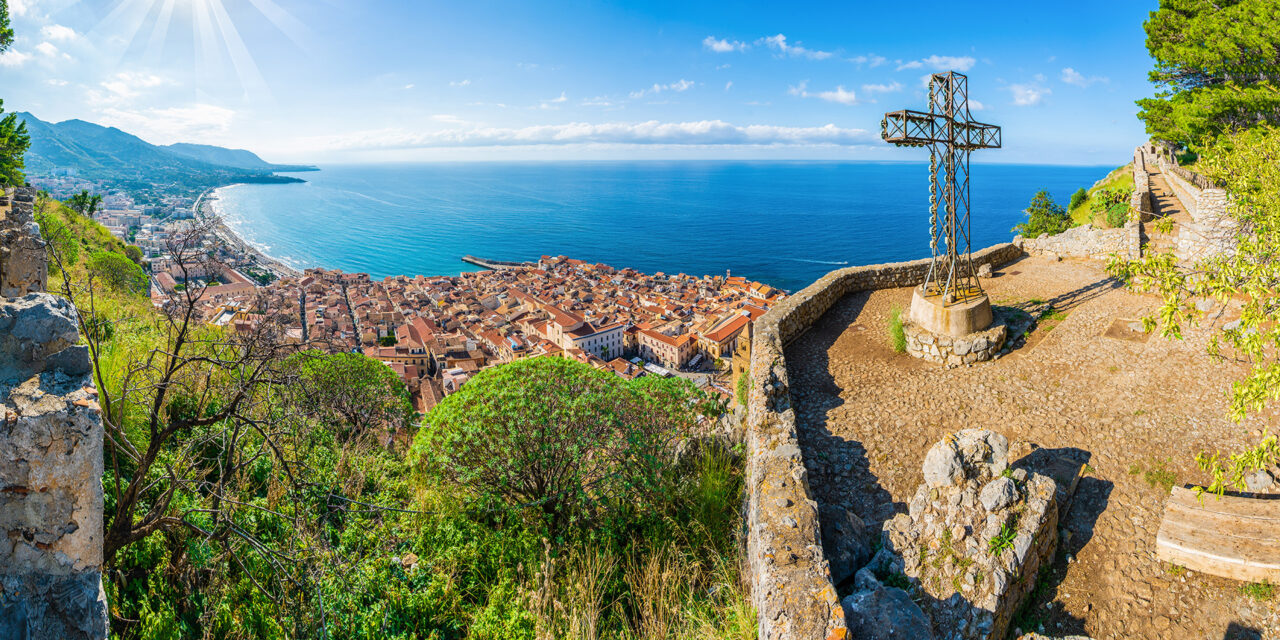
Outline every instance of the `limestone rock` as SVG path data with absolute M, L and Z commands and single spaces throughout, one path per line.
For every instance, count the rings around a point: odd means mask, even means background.
M 850 510 L 834 505 L 823 505 L 819 513 L 823 548 L 830 565 L 831 576 L 833 584 L 839 584 L 851 576 L 870 559 L 871 553 L 863 520 Z
M 1259 469 L 1248 473 L 1244 475 L 1245 484 L 1248 491 L 1255 493 L 1267 493 L 1276 492 L 1278 488 L 1275 476 L 1269 471 L 1265 469 Z
M 875 590 L 857 593 L 847 596 L 842 603 L 849 628 L 855 638 L 870 640 L 932 640 L 934 636 L 928 619 L 920 608 L 905 591 L 897 588 L 881 586 Z
M 978 429 L 967 429 L 959 432 L 935 444 L 926 455 L 923 470 L 926 483 L 934 487 L 953 486 L 966 479 L 986 480 L 1000 475 L 1007 466 L 1008 450 L 1008 439 L 993 431 Z M 967 476 L 965 469 L 969 469 L 973 476 Z
M 984 263 L 978 267 L 977 274 L 980 278 L 990 278 L 992 275 L 992 267 L 990 263 Z
M 1002 510 L 1015 502 L 1019 497 L 1016 484 L 1011 478 L 1000 477 L 987 484 L 981 491 L 980 500 L 984 508 L 992 512 Z

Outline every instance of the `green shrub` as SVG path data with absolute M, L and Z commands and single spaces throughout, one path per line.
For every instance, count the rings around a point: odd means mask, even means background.
M 890 310 L 889 324 L 889 328 L 891 347 L 895 353 L 906 353 L 907 342 L 903 326 L 902 307 L 895 306 Z
M 1080 188 L 1071 196 L 1068 207 L 1069 210 L 1074 210 L 1083 204 L 1089 197 L 1088 191 L 1084 188 Z
M 118 253 L 107 251 L 95 251 L 88 259 L 88 269 L 93 276 L 103 282 L 111 289 L 118 292 L 142 295 L 148 291 L 149 285 L 149 279 L 139 266 L 125 256 Z
M 747 406 L 749 401 L 749 371 L 743 371 L 738 377 L 736 390 L 738 403 L 743 406 Z
M 1066 209 L 1055 203 L 1051 195 L 1045 190 L 1041 190 L 1035 194 L 1026 212 L 1028 217 L 1027 221 L 1014 227 L 1013 232 L 1028 238 L 1035 238 L 1045 234 L 1054 235 L 1061 233 L 1073 226 L 1072 220 Z

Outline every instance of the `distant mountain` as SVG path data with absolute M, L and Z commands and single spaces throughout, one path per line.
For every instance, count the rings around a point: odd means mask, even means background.
M 17 113 L 25 121 L 32 142 L 25 157 L 26 171 L 31 176 L 47 175 L 55 169 L 74 169 L 77 176 L 89 180 L 106 182 L 127 190 L 151 190 L 155 187 L 167 192 L 191 192 L 238 182 L 298 182 L 297 178 L 273 175 L 278 170 L 302 170 L 314 168 L 268 164 L 250 152 L 200 145 L 172 145 L 168 147 L 154 145 L 119 129 L 76 120 L 53 123 L 43 121 L 28 113 Z
M 252 170 L 263 170 L 280 172 L 301 171 L 313 171 L 317 169 L 313 166 L 295 165 L 287 165 L 268 163 L 255 154 L 247 150 L 239 149 L 231 149 L 210 145 L 186 143 L 177 143 L 161 147 L 179 155 L 210 164 L 226 166 Z

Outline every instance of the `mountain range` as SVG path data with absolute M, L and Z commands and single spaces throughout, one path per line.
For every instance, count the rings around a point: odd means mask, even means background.
M 297 178 L 276 175 L 274 173 L 317 170 L 310 166 L 271 164 L 250 151 L 195 144 L 181 143 L 164 146 L 151 144 L 134 135 L 113 127 L 106 127 L 81 120 L 69 120 L 52 124 L 25 112 L 17 114 L 26 124 L 32 142 L 25 156 L 26 172 L 31 176 L 47 175 L 58 169 L 72 169 L 78 177 L 89 180 L 107 182 L 124 189 L 138 189 L 159 186 L 175 187 L 181 190 L 196 190 L 240 182 L 297 182 Z

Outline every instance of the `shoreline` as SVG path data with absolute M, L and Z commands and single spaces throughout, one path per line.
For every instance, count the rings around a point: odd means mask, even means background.
M 213 221 L 213 233 L 233 251 L 250 257 L 258 265 L 280 278 L 295 277 L 301 276 L 303 272 L 290 266 L 258 249 L 244 239 L 227 224 L 221 214 L 210 202 L 218 200 L 218 190 L 237 185 L 233 184 L 207 190 L 199 196 L 196 208 L 196 217 Z

